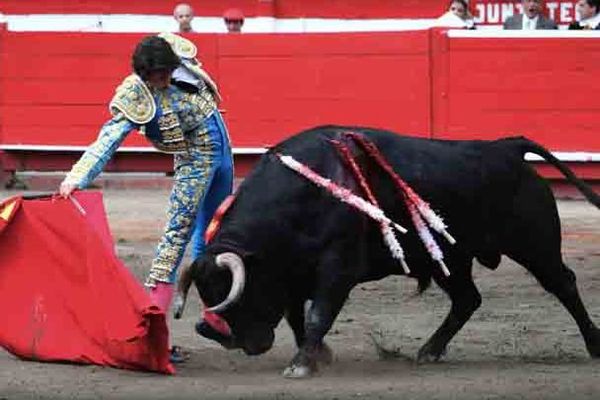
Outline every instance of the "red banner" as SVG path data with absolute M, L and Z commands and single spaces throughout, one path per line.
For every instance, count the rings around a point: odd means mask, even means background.
M 488 25 L 496 25 L 501 24 L 510 16 L 514 14 L 522 13 L 523 9 L 522 2 L 518 0 L 517 1 L 503 0 L 471 0 L 470 8 L 477 24 Z M 552 19 L 558 24 L 569 24 L 575 20 L 575 5 L 578 1 L 570 0 L 554 1 L 550 0 L 542 1 L 542 7 L 544 15 Z

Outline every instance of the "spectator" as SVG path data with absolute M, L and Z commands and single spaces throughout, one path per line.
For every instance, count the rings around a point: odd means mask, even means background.
M 170 308 L 177 271 L 189 241 L 193 239 L 191 255 L 194 259 L 204 253 L 204 232 L 218 206 L 232 190 L 233 178 L 232 154 L 226 128 L 216 105 L 220 99 L 216 85 L 195 59 L 197 50 L 191 41 L 171 33 L 155 36 L 148 36 L 138 44 L 132 56 L 133 74 L 129 75 L 118 88 L 110 104 L 111 117 L 101 128 L 97 139 L 85 152 L 72 168 L 60 185 L 59 192 L 64 197 L 69 197 L 74 190 L 87 188 L 101 172 L 126 137 L 134 130 L 142 132 L 152 145 L 161 151 L 174 154 L 174 180 L 167 212 L 167 222 L 146 280 L 146 284 L 155 303 L 167 313 Z M 184 361 L 175 346 L 172 350 L 172 361 Z
M 600 0 L 579 0 L 576 5 L 576 12 L 579 20 L 571 23 L 568 28 L 570 30 L 588 30 L 592 29 L 596 30 L 600 30 Z
M 244 23 L 244 16 L 243 12 L 239 9 L 235 8 L 230 8 L 225 11 L 223 15 L 223 19 L 226 26 L 228 32 L 233 33 L 241 33 L 241 30 Z
M 473 17 L 468 9 L 468 4 L 466 0 L 451 0 L 449 4 L 449 10 L 437 19 L 434 26 L 441 27 L 475 29 Z
M 503 25 L 504 29 L 512 30 L 559 29 L 553 20 L 546 18 L 542 15 L 542 0 L 522 0 L 523 13 L 521 14 L 511 16 L 507 18 Z
M 193 11 L 192 7 L 188 4 L 184 3 L 179 3 L 174 9 L 174 17 L 178 24 L 180 33 L 188 33 L 193 31 L 191 24 L 194 17 Z

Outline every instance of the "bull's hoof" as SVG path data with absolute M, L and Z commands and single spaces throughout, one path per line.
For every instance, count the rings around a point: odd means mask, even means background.
M 588 337 L 586 341 L 586 347 L 589 353 L 592 358 L 599 359 L 600 357 L 600 329 L 595 328 L 593 333 L 590 338 Z
M 588 347 L 588 351 L 590 355 L 593 359 L 600 359 L 600 347 L 597 348 L 592 350 L 591 351 Z
M 327 353 L 331 353 L 324 344 L 320 344 L 318 347 L 309 352 L 302 348 L 294 357 L 291 361 L 288 367 L 284 370 L 283 375 L 286 378 L 298 379 L 307 378 L 313 375 L 317 370 L 318 360 L 321 355 L 322 354 L 325 359 Z
M 446 353 L 446 349 L 436 350 L 431 345 L 425 344 L 419 351 L 417 355 L 417 363 L 423 364 L 428 363 L 438 362 Z
M 595 359 L 600 359 L 600 343 L 596 343 L 598 344 L 586 344 L 586 347 L 591 357 Z
M 312 376 L 313 372 L 308 366 L 298 365 L 291 365 L 284 370 L 283 375 L 285 378 L 296 379 L 301 379 L 308 378 Z

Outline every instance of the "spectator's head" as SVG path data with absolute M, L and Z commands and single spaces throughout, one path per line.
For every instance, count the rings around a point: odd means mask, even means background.
M 223 15 L 224 22 L 226 26 L 228 32 L 233 33 L 240 33 L 244 22 L 244 15 L 240 9 L 234 8 L 230 8 L 225 11 Z
M 579 0 L 576 5 L 576 12 L 579 17 L 579 20 L 584 20 L 593 17 L 600 12 L 600 0 Z
M 468 4 L 466 0 L 452 0 L 449 6 L 449 10 L 454 14 L 460 18 L 464 20 L 469 18 L 470 14 L 468 10 Z
M 183 3 L 177 5 L 174 9 L 174 17 L 177 22 L 179 26 L 179 32 L 191 32 L 192 30 L 191 23 L 194 16 L 192 7 L 189 4 Z
M 135 48 L 132 58 L 132 66 L 134 71 L 138 75 L 152 87 L 160 89 L 166 88 L 169 84 L 171 75 L 174 69 L 178 67 L 180 63 L 179 57 L 176 55 L 167 41 L 157 36 L 148 36 L 141 40 Z
M 523 12 L 528 17 L 532 19 L 535 18 L 541 14 L 542 10 L 542 0 L 522 0 Z

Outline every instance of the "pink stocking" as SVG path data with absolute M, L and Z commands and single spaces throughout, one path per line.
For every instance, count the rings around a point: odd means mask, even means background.
M 174 285 L 169 283 L 157 282 L 155 287 L 152 288 L 150 292 L 150 296 L 154 304 L 158 306 L 166 313 L 168 312 L 170 307 L 173 296 L 174 290 Z

